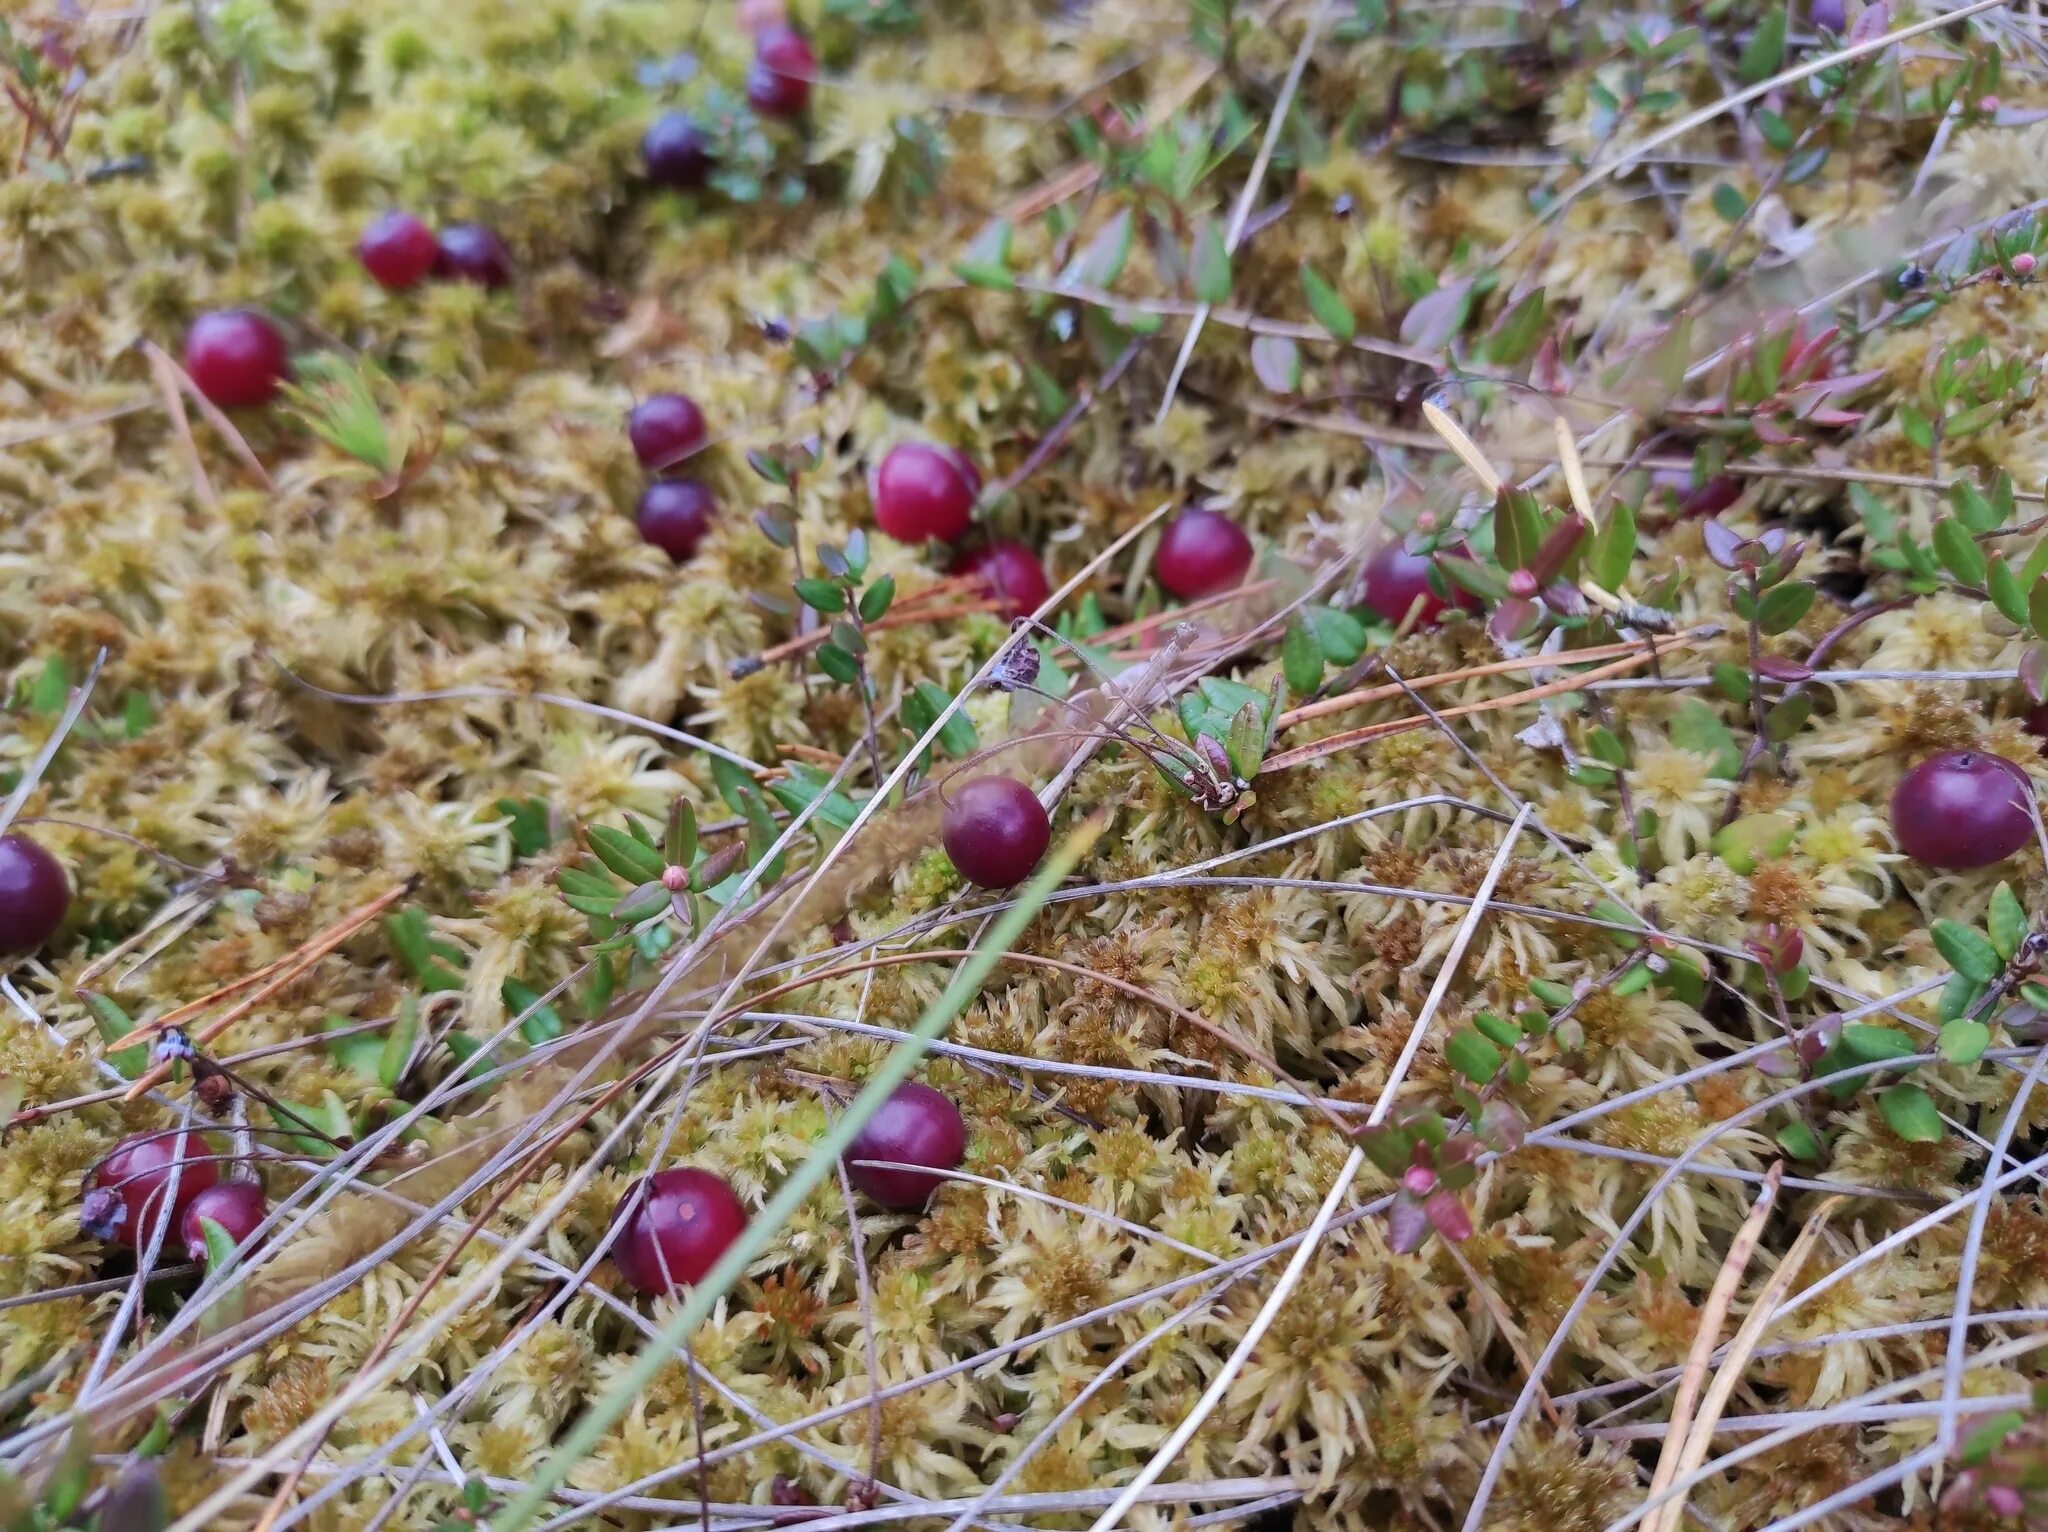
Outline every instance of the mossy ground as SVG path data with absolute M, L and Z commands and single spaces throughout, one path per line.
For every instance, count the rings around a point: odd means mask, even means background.
M 0 208 L 0 622 L 17 781 L 103 649 L 89 704 L 20 810 L 76 890 L 61 936 L 13 970 L 0 1071 L 18 1112 L 0 1155 L 0 1392 L 31 1484 L 74 1408 L 116 1454 L 173 1400 L 161 1477 L 177 1512 L 251 1525 L 300 1453 L 222 1505 L 208 1498 L 339 1397 L 345 1401 L 275 1525 L 433 1527 L 459 1507 L 456 1470 L 502 1502 L 644 1343 L 646 1304 L 604 1263 L 578 1278 L 633 1177 L 658 1163 L 713 1167 L 757 1208 L 952 972 L 952 959 L 857 969 L 715 1021 L 716 1051 L 654 1095 L 616 1082 L 695 1026 L 753 945 L 736 937 L 628 1025 L 681 945 L 674 931 L 585 967 L 607 928 L 557 891 L 587 826 L 658 825 L 680 794 L 706 825 L 731 820 L 705 753 L 632 723 L 682 728 L 766 769 L 841 762 L 856 801 L 875 783 L 858 698 L 798 655 L 737 667 L 795 636 L 790 561 L 753 515 L 791 506 L 804 550 L 873 528 L 865 473 L 900 440 L 958 444 L 1001 486 L 982 514 L 1084 584 L 1067 631 L 1134 663 L 1157 652 L 1156 528 L 1090 566 L 1164 503 L 1202 497 L 1254 534 L 1262 594 L 1206 613 L 1183 658 L 1266 692 L 1298 597 L 1357 608 L 1359 559 L 1384 536 L 1457 524 L 1490 574 L 1507 559 L 1475 481 L 1418 413 L 1431 386 L 1496 467 L 1566 509 L 1552 415 L 1575 427 L 1601 522 L 1636 505 L 1636 555 L 1605 588 L 1659 606 L 1682 643 L 1611 691 L 1523 698 L 1551 672 L 1470 673 L 1533 640 L 1477 613 L 1369 642 L 1379 665 L 1324 692 L 1439 675 L 1434 709 L 1506 703 L 1345 745 L 1338 732 L 1422 715 L 1401 691 L 1281 730 L 1273 753 L 1331 741 L 1231 821 L 1193 805 L 1128 747 L 1080 770 L 1054 817 L 1107 832 L 921 1073 L 964 1109 L 971 1171 L 917 1216 L 850 1207 L 828 1179 L 706 1325 L 605 1436 L 568 1485 L 636 1496 L 583 1523 L 741 1526 L 779 1496 L 942 1523 L 1009 1468 L 1005 1495 L 1077 1495 L 1021 1522 L 1081 1526 L 1157 1451 L 1272 1296 L 1282 1259 L 1225 1267 L 1307 1227 L 1347 1155 L 1336 1120 L 1383 1100 L 1457 1120 L 1478 1016 L 1571 1008 L 1490 1090 L 1532 1134 L 1456 1192 L 1473 1232 L 1408 1249 L 1372 1166 L 1249 1362 L 1164 1477 L 1189 1504 L 1132 1511 L 1148 1527 L 1281 1497 L 1308 1528 L 1445 1527 L 1476 1513 L 1486 1528 L 1593 1532 L 1638 1507 L 1707 1294 L 1788 1130 L 1815 1136 L 1733 1304 L 1746 1313 L 1830 1186 L 1843 1192 L 1793 1289 L 1839 1277 L 1774 1325 L 1729 1409 L 1807 1428 L 1691 1491 L 1707 1525 L 1764 1528 L 1937 1442 L 1948 1320 L 1969 1269 L 1966 1401 L 2027 1393 L 2037 1354 L 1979 1360 L 2048 1311 L 2048 1215 L 2032 1178 L 1977 1196 L 2032 1045 L 1990 1006 L 1992 1055 L 1913 1072 L 1950 1126 L 1903 1138 L 1877 1087 L 1792 1105 L 1749 1049 L 1857 1007 L 1928 1052 L 1949 965 L 1931 923 L 1984 921 L 2002 880 L 2030 916 L 2048 895 L 2037 848 L 1981 872 L 1936 873 L 1896 853 L 1887 804 L 1901 773 L 1938 749 L 1988 747 L 2043 775 L 2017 671 L 2032 639 L 1952 563 L 1884 557 L 1931 540 L 1947 477 L 2048 477 L 2048 407 L 2030 373 L 2048 299 L 1981 232 L 2048 195 L 2039 30 L 1999 9 L 1895 45 L 1854 76 L 1784 82 L 1558 203 L 1584 167 L 1831 45 L 1772 7 L 1708 6 L 1668 48 L 1614 7 L 1308 6 L 797 4 L 824 72 L 805 126 L 756 123 L 739 102 L 748 35 L 725 4 L 182 0 L 135 9 L 11 6 Z M 82 1179 L 114 1141 L 192 1110 L 187 1078 L 133 1104 L 107 1098 L 108 1012 L 147 1021 L 288 957 L 386 895 L 396 901 L 202 1045 L 251 1085 L 211 1128 L 311 1217 L 250 1267 L 223 1342 L 175 1321 L 196 1279 L 69 1289 L 133 1267 L 80 1230 Z M 1792 525 L 1819 598 L 1759 652 L 1832 669 L 1783 743 L 1742 768 L 1756 717 L 1705 682 L 1718 664 L 1772 695 L 1704 531 L 1621 463 L 1690 456 L 1712 426 L 1744 479 L 1724 526 Z M 297 348 L 367 365 L 393 457 L 368 467 L 278 406 L 218 428 L 151 366 L 198 312 L 234 303 L 276 314 Z M 830 968 L 844 949 L 970 946 L 981 906 L 934 845 L 929 800 L 881 817 L 767 960 Z M 1008 630 L 931 552 L 871 539 L 909 620 L 870 638 L 882 766 L 902 758 L 916 683 L 958 692 Z M 707 410 L 718 528 L 681 568 L 637 538 L 627 407 L 667 388 Z M 1828 369 L 1875 372 L 1817 421 L 1644 358 L 1693 311 L 1680 363 L 1767 340 L 1794 305 L 1842 326 Z M 517 256 L 515 286 L 380 292 L 352 258 L 360 228 L 387 205 L 497 227 Z M 543 991 L 568 1041 L 514 1029 L 510 1075 L 449 1100 L 373 1163 L 277 1132 L 273 1097 L 354 1142 L 398 1118 Z M 638 136 L 664 103 L 717 116 L 726 175 L 702 196 L 654 193 L 639 179 Z M 1975 336 L 2013 373 L 1931 411 L 1991 406 L 1969 432 L 1916 441 L 1941 358 Z M 1628 910 L 1707 959 L 1715 985 L 1618 983 Z M 1826 1515 L 1825 1527 L 1930 1526 L 1949 1462 Z M 1771 925 L 1802 937 L 1807 989 L 1778 997 L 1742 949 Z M 1535 807 L 1446 992 L 1430 993 L 1499 851 L 1519 803 Z M 1242 239 L 1184 374 L 1174 360 L 1250 179 Z M 1718 827 L 1760 813 L 1792 827 L 1755 858 L 1715 852 Z M 984 745 L 1035 721 L 985 689 L 966 705 Z M 1642 637 L 1579 600 L 1566 647 Z M 1503 1447 L 1499 1421 L 1552 1341 L 1539 1404 Z M 2048 1093 L 2031 1092 L 2008 1152 L 2039 1152 Z M 792 497 L 747 454 L 810 452 Z M 1071 741 L 995 760 L 1048 781 Z M 418 1040 L 397 1082 L 379 1050 L 404 1015 Z M 908 307 L 874 303 L 894 256 L 912 273 Z M 2038 528 L 1990 545 L 2024 563 Z M 1540 289 L 1536 334 L 1506 317 Z

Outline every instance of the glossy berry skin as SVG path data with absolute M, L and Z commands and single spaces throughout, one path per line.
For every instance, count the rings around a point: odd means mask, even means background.
M 124 1140 L 97 1166 L 92 1175 L 93 1186 L 108 1189 L 120 1198 L 125 1214 L 114 1231 L 115 1240 L 132 1248 L 146 1247 L 162 1210 L 165 1190 L 171 1178 L 173 1162 L 182 1155 L 175 1198 L 171 1205 L 167 1242 L 179 1233 L 181 1221 L 191 1202 L 218 1182 L 220 1165 L 207 1141 L 195 1132 L 138 1135 Z
M 1003 614 L 1012 617 L 1034 611 L 1044 604 L 1051 592 L 1050 583 L 1038 558 L 1026 544 L 1014 539 L 996 538 L 982 548 L 962 555 L 954 564 L 954 572 L 973 575 L 1001 602 Z
M 715 1173 L 693 1167 L 658 1172 L 633 1189 L 621 1207 L 631 1209 L 611 1253 L 621 1274 L 640 1293 L 653 1296 L 702 1279 L 744 1229 L 749 1218 L 729 1183 Z
M 689 190 L 703 186 L 715 164 L 710 139 L 692 116 L 686 112 L 672 111 L 656 119 L 642 139 L 642 154 L 647 179 L 654 185 L 673 190 Z
M 809 104 L 812 78 L 816 69 L 815 57 L 806 39 L 793 27 L 783 24 L 766 27 L 757 36 L 756 54 L 746 77 L 746 95 L 756 112 L 767 118 L 786 119 L 802 116 Z
M 960 1164 L 966 1147 L 966 1131 L 960 1112 L 943 1093 L 918 1082 L 906 1082 L 887 1098 L 858 1133 L 844 1156 L 851 1184 L 882 1206 L 898 1210 L 920 1209 L 944 1180 L 941 1176 L 859 1165 L 860 1160 L 883 1160 L 925 1166 L 938 1171 L 952 1170 Z
M 250 1180 L 231 1180 L 217 1183 L 201 1191 L 186 1204 L 179 1230 L 190 1259 L 199 1263 L 208 1260 L 202 1220 L 209 1220 L 219 1225 L 237 1247 L 244 1246 L 267 1215 L 267 1198 L 260 1183 Z
M 1050 843 L 1050 822 L 1045 810 L 1029 787 L 1009 777 L 979 777 L 951 790 L 942 821 L 942 842 L 949 857 L 964 878 L 984 889 L 1007 889 L 1025 880 L 1033 872 Z
M 25 953 L 40 948 L 59 928 L 68 910 L 70 892 L 65 874 L 55 857 L 41 845 L 23 834 L 13 833 L 0 838 L 0 953 Z
M 974 505 L 981 488 L 981 476 L 971 461 L 956 450 L 928 443 L 903 443 L 891 449 L 876 472 L 872 491 L 876 521 L 883 532 L 900 542 L 915 543 L 933 539 L 954 543 L 968 530 Z
M 1399 540 L 1383 545 L 1365 565 L 1364 602 L 1380 618 L 1398 627 L 1419 596 L 1422 602 L 1416 625 L 1424 627 L 1434 624 L 1450 604 L 1469 609 L 1478 604 L 1471 595 L 1452 585 L 1450 602 L 1438 596 L 1427 580 L 1432 558 L 1408 552 Z
M 709 433 L 703 412 L 692 399 L 680 394 L 664 393 L 651 396 L 633 408 L 628 419 L 628 436 L 639 463 L 651 471 L 659 471 L 701 450 Z
M 636 523 L 644 541 L 665 551 L 678 565 L 689 560 L 710 528 L 716 509 L 716 500 L 707 486 L 692 480 L 656 480 L 643 491 L 636 515 Z
M 249 310 L 220 310 L 201 315 L 189 328 L 184 343 L 184 367 L 202 396 L 222 409 L 255 408 L 271 402 L 288 375 L 288 349 L 283 335 L 266 316 Z
M 509 287 L 513 280 L 513 264 L 509 250 L 494 231 L 478 224 L 455 224 L 444 229 L 439 236 L 434 274 L 444 279 L 468 282 L 491 289 Z
M 388 211 L 376 219 L 363 234 L 358 249 L 359 259 L 370 276 L 385 290 L 403 290 L 416 286 L 433 272 L 439 253 L 439 245 L 432 231 L 417 217 L 401 211 Z
M 2035 839 L 2032 783 L 2019 765 L 1984 750 L 1947 751 L 1917 765 L 1902 778 L 1892 800 L 1892 824 L 1895 838 L 1902 852 L 1927 865 L 1948 870 L 1985 867 L 2007 858 Z
M 1190 506 L 1166 525 L 1154 560 L 1160 585 L 1175 598 L 1191 600 L 1232 588 L 1242 582 L 1253 561 L 1253 546 L 1247 534 L 1229 518 L 1205 508 Z

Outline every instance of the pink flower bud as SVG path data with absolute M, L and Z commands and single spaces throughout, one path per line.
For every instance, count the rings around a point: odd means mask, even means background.
M 2030 252 L 2023 251 L 2013 256 L 2011 260 L 2011 264 L 2014 271 L 2021 276 L 2026 276 L 2032 274 L 2037 264 L 2035 256 Z
M 688 888 L 690 877 L 689 868 L 672 865 L 664 869 L 660 878 L 661 885 L 672 893 L 679 893 Z
M 1405 1190 L 1417 1197 L 1425 1197 L 1432 1193 L 1436 1186 L 1437 1179 L 1434 1170 L 1426 1166 L 1417 1165 L 1409 1168 L 1403 1173 L 1402 1184 Z
M 1538 593 L 1539 583 L 1534 573 L 1526 568 L 1512 572 L 1508 577 L 1507 586 L 1510 595 L 1526 600 L 1534 597 Z

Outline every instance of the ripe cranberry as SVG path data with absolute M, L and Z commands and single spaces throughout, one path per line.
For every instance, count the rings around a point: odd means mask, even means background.
M 659 471 L 701 450 L 708 436 L 707 424 L 700 408 L 686 395 L 663 393 L 651 396 L 633 408 L 628 419 L 628 436 L 640 465 L 652 471 Z
M 378 284 L 388 290 L 407 290 L 424 280 L 433 271 L 440 248 L 431 230 L 418 218 L 403 211 L 389 211 L 372 222 L 361 238 L 358 254 L 363 266 Z
M 967 1134 L 959 1110 L 944 1094 L 922 1083 L 906 1082 L 888 1097 L 858 1133 L 845 1155 L 851 1184 L 885 1207 L 902 1210 L 920 1208 L 943 1181 L 939 1176 L 859 1165 L 860 1160 L 880 1160 L 925 1166 L 942 1171 L 958 1167 L 964 1155 Z
M 630 1208 L 625 1227 L 611 1249 L 614 1261 L 629 1283 L 642 1294 L 655 1295 L 703 1279 L 746 1226 L 748 1215 L 730 1185 L 717 1174 L 693 1167 L 659 1172 L 644 1180 L 645 1196 L 636 1185 L 621 1207 Z
M 248 310 L 222 310 L 203 314 L 189 327 L 184 344 L 184 366 L 202 396 L 223 409 L 257 407 L 269 403 L 288 374 L 288 356 L 285 338 L 267 316 Z
M 712 522 L 717 505 L 710 489 L 694 480 L 657 480 L 647 486 L 639 503 L 635 521 L 644 540 L 666 552 L 678 564 L 689 561 Z
M 209 1220 L 219 1225 L 238 1248 L 246 1244 L 267 1215 L 267 1199 L 260 1183 L 252 1180 L 231 1180 L 217 1183 L 201 1191 L 187 1203 L 180 1224 L 180 1232 L 191 1260 L 203 1263 L 208 1258 L 201 1220 Z
M 1892 801 L 1892 825 L 1900 849 L 1920 862 L 1937 868 L 1962 869 L 1989 866 L 2013 854 L 2034 838 L 2033 788 L 2025 772 L 2012 761 L 1980 749 L 1940 753 L 1915 767 L 1900 780 Z
M 513 264 L 509 250 L 494 231 L 478 224 L 456 224 L 444 229 L 439 237 L 434 273 L 444 279 L 464 281 L 492 289 L 508 287 L 513 281 Z
M 1241 528 L 1222 514 L 1200 507 L 1188 507 L 1167 524 L 1156 554 L 1158 580 L 1168 593 L 1185 601 L 1232 588 L 1242 582 L 1252 563 L 1253 543 Z
M 746 90 L 749 103 L 764 117 L 784 119 L 800 116 L 807 108 L 816 67 L 814 54 L 805 38 L 794 27 L 785 24 L 766 27 L 757 37 L 755 58 L 747 73 Z
M 647 130 L 641 143 L 646 176 L 652 184 L 670 189 L 685 190 L 701 187 L 707 179 L 715 163 L 710 139 L 694 118 L 686 112 L 672 111 L 660 116 Z
M 1417 626 L 1433 625 L 1450 604 L 1471 610 L 1478 604 L 1470 594 L 1452 585 L 1450 601 L 1440 598 L 1427 580 L 1432 561 L 1429 556 L 1410 553 L 1398 539 L 1383 546 L 1367 562 L 1364 573 L 1364 601 L 1381 618 L 1398 626 L 1419 596 L 1422 601 Z
M 996 538 L 982 548 L 963 555 L 953 563 L 954 572 L 974 575 L 1000 601 L 1005 615 L 1013 616 L 1037 610 L 1049 598 L 1051 587 L 1040 561 L 1027 545 L 1014 539 Z
M 162 1215 L 163 1201 L 174 1161 L 181 1160 L 175 1197 L 169 1210 L 170 1228 L 175 1231 L 191 1202 L 219 1180 L 219 1164 L 206 1140 L 194 1132 L 137 1135 L 122 1141 L 91 1173 L 92 1186 L 110 1191 L 119 1199 L 122 1213 L 111 1232 L 111 1238 L 131 1247 L 145 1246 L 154 1236 L 155 1221 Z
M 874 476 L 873 499 L 877 523 L 886 534 L 908 544 L 934 538 L 953 543 L 968 530 L 974 504 L 981 488 L 981 476 L 971 460 L 957 450 L 926 443 L 902 443 L 889 451 Z
M 41 947 L 59 928 L 68 910 L 70 891 L 63 869 L 54 856 L 34 840 L 17 832 L 0 837 L 0 952 L 25 953 Z
M 942 819 L 942 840 L 948 855 L 964 878 L 985 889 L 1006 889 L 1028 878 L 1049 846 L 1050 824 L 1046 811 L 1028 786 L 1008 777 L 988 776 L 972 780 L 953 790 Z

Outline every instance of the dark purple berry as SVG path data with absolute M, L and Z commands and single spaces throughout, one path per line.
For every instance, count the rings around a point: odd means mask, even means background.
M 12 833 L 0 838 L 0 953 L 25 953 L 39 948 L 57 931 L 67 912 L 71 893 L 62 866 L 43 846 L 21 833 Z
M 1050 843 L 1050 822 L 1045 810 L 1029 786 L 1008 777 L 988 776 L 974 779 L 952 790 L 942 819 L 942 840 L 946 852 L 963 877 L 985 889 L 1007 889 L 1029 878 Z
M 252 1180 L 231 1180 L 217 1183 L 201 1191 L 186 1204 L 180 1225 L 180 1232 L 191 1260 L 201 1262 L 208 1260 L 202 1220 L 209 1220 L 220 1226 L 236 1247 L 246 1245 L 267 1214 L 267 1199 L 260 1183 Z
M 703 1278 L 745 1228 L 748 1214 L 725 1179 L 703 1169 L 684 1168 L 655 1173 L 631 1190 L 621 1207 L 629 1210 L 623 1230 L 612 1247 L 612 1258 L 629 1283 L 642 1294 L 655 1295 Z
M 131 1247 L 145 1246 L 154 1236 L 155 1221 L 162 1215 L 164 1193 L 171 1179 L 173 1160 L 180 1160 L 176 1193 L 169 1212 L 169 1238 L 175 1235 L 189 1203 L 219 1181 L 219 1164 L 206 1140 L 194 1132 L 137 1135 L 122 1141 L 91 1173 L 91 1186 L 113 1192 L 121 1201 L 122 1215 L 116 1222 L 114 1238 Z
M 1900 780 L 1892 801 L 1892 826 L 1900 850 L 1926 865 L 1946 869 L 1967 869 L 1988 866 L 2014 854 L 2035 837 L 2032 781 L 2016 763 L 1984 750 L 1960 750 L 1938 754 L 1912 769 Z
M 1166 524 L 1154 561 L 1160 583 L 1168 593 L 1182 600 L 1191 600 L 1232 588 L 1242 582 L 1252 563 L 1253 545 L 1245 532 L 1227 517 L 1202 507 L 1189 507 Z
M 1410 553 L 1398 539 L 1383 546 L 1365 565 L 1364 602 L 1380 618 L 1398 627 L 1419 597 L 1422 603 L 1416 625 L 1423 628 L 1434 624 L 1450 604 L 1469 609 L 1478 605 L 1474 597 L 1451 585 L 1451 598 L 1448 602 L 1431 587 L 1428 576 L 1432 560 L 1428 555 Z
M 1839 35 L 1846 29 L 1846 10 L 1844 0 L 1811 0 L 1808 18 L 1815 29 Z
M 203 314 L 189 327 L 184 344 L 184 367 L 201 394 L 213 404 L 224 409 L 259 407 L 271 401 L 288 375 L 288 349 L 283 335 L 266 316 L 249 310 L 222 310 Z
M 808 106 L 812 78 L 816 71 L 815 57 L 806 39 L 794 28 L 786 24 L 767 27 L 757 36 L 756 55 L 746 77 L 746 92 L 749 103 L 763 117 L 785 119 L 801 116 Z
M 852 1184 L 882 1206 L 900 1210 L 921 1208 L 944 1178 L 911 1171 L 883 1169 L 856 1163 L 865 1159 L 925 1166 L 938 1171 L 952 1170 L 962 1162 L 967 1134 L 959 1111 L 943 1093 L 921 1083 L 906 1082 L 888 1097 L 858 1133 L 844 1156 Z
M 651 183 L 668 189 L 685 190 L 702 187 L 715 163 L 710 139 L 694 118 L 686 112 L 672 111 L 656 119 L 643 136 L 642 150 L 646 176 Z
M 1014 539 L 996 538 L 982 548 L 963 555 L 953 564 L 954 572 L 973 575 L 1000 601 L 1005 615 L 1014 616 L 1035 611 L 1048 599 L 1051 589 L 1046 573 L 1038 558 L 1026 544 Z
M 442 279 L 464 281 L 492 289 L 508 287 L 513 281 L 513 265 L 510 253 L 502 240 L 494 231 L 478 224 L 455 224 L 444 229 L 439 237 L 434 273 Z
M 440 248 L 432 231 L 419 218 L 402 211 L 389 211 L 377 218 L 364 233 L 357 249 L 362 265 L 378 284 L 388 290 L 407 290 L 424 280 L 434 269 Z
M 971 460 L 955 449 L 928 443 L 903 443 L 886 454 L 874 477 L 873 498 L 876 521 L 883 532 L 900 542 L 913 543 L 934 539 L 953 543 L 969 529 L 973 507 L 981 487 L 981 477 Z
M 700 451 L 709 435 L 705 417 L 695 402 L 686 396 L 670 392 L 651 396 L 633 408 L 628 418 L 628 436 L 639 463 L 650 471 L 660 471 Z
M 717 504 L 709 488 L 694 480 L 658 480 L 649 484 L 643 493 L 636 514 L 637 527 L 646 542 L 665 551 L 678 564 L 689 561 L 712 524 Z

